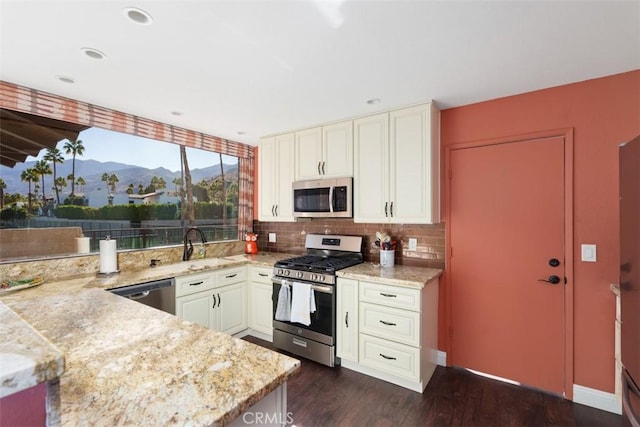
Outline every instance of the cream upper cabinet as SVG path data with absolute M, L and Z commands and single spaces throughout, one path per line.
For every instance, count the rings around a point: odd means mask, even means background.
M 290 133 L 262 139 L 259 144 L 259 160 L 258 164 L 259 172 L 259 202 L 258 213 L 260 221 L 271 221 L 294 222 L 292 204 L 292 188 L 294 165 L 294 133 Z
M 354 121 L 354 222 L 423 223 L 436 223 L 440 221 L 439 180 L 440 169 L 439 126 L 439 111 L 432 102 L 418 106 L 406 108 L 363 118 Z
M 324 178 L 347 177 L 353 176 L 353 121 L 348 121 L 301 131 L 295 133 L 295 180 L 318 179 Z
M 388 112 L 359 119 L 354 121 L 354 222 L 388 222 L 389 178 L 389 117 Z M 385 205 L 387 209 L 387 215 L 385 215 Z

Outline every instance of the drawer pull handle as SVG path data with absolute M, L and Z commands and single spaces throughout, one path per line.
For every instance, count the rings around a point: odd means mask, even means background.
M 398 296 L 393 294 L 383 293 L 381 291 L 380 295 L 386 297 L 396 297 Z
M 293 337 L 292 342 L 293 344 L 298 346 L 306 348 L 307 346 L 307 342 L 305 341 L 294 338 Z
M 190 283 L 189 286 L 196 286 L 201 285 L 205 282 L 202 281 L 198 282 Z
M 225 276 L 225 278 L 232 278 L 237 276 L 237 273 L 236 273 L 229 275 Z
M 381 320 L 379 322 L 385 325 L 390 326 L 397 326 L 397 324 L 396 323 L 388 322 Z
M 349 327 L 348 320 L 348 316 L 349 314 L 350 313 L 346 312 L 345 319 L 345 324 L 347 328 Z
M 395 357 L 387 356 L 381 353 L 379 355 L 385 359 L 390 360 L 398 360 Z
M 258 273 L 259 276 L 264 277 L 268 277 L 268 274 L 266 273 Z

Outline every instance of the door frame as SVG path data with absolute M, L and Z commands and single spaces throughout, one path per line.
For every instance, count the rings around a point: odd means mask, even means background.
M 574 332 L 574 279 L 573 200 L 573 128 L 562 128 L 524 134 L 448 144 L 445 148 L 443 179 L 444 183 L 444 217 L 447 224 L 445 228 L 445 266 L 451 266 L 451 189 L 450 185 L 451 167 L 450 161 L 452 153 L 455 150 L 540 139 L 559 137 L 564 138 L 564 202 L 565 216 L 564 220 L 565 264 L 565 273 L 567 282 L 564 288 L 564 387 L 563 395 L 566 399 L 573 400 Z M 446 300 L 445 313 L 447 335 L 445 348 L 448 361 L 452 360 L 452 336 L 453 332 L 452 317 L 452 307 L 451 274 L 444 274 Z

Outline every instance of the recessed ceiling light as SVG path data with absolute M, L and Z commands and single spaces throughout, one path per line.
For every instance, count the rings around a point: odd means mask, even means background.
M 239 131 L 238 130 L 237 135 L 244 135 L 247 133 L 244 131 Z
M 76 81 L 72 78 L 67 76 L 57 76 L 58 80 L 59 80 L 62 82 L 70 84 L 74 84 L 75 82 Z
M 93 48 L 84 47 L 80 49 L 86 56 L 92 59 L 101 60 L 105 58 L 106 54 L 98 50 Z
M 182 112 L 178 111 L 172 111 L 171 114 L 175 116 L 182 116 L 183 114 Z
M 382 101 L 378 98 L 373 98 L 366 101 L 367 104 L 372 105 L 378 104 Z
M 144 25 L 151 25 L 152 21 L 151 16 L 145 11 L 137 8 L 129 7 L 123 10 L 126 17 L 133 22 L 137 24 Z

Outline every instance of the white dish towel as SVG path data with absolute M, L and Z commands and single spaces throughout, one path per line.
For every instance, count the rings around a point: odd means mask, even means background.
M 297 282 L 294 282 L 292 291 L 291 312 L 291 322 L 295 322 L 300 323 L 306 326 L 309 326 L 311 322 L 310 314 L 316 311 L 315 299 L 313 290 L 310 284 Z
M 289 281 L 283 280 L 281 283 L 281 287 L 279 292 L 278 299 L 275 316 L 275 320 L 284 321 L 290 321 L 291 319 L 290 287 Z

